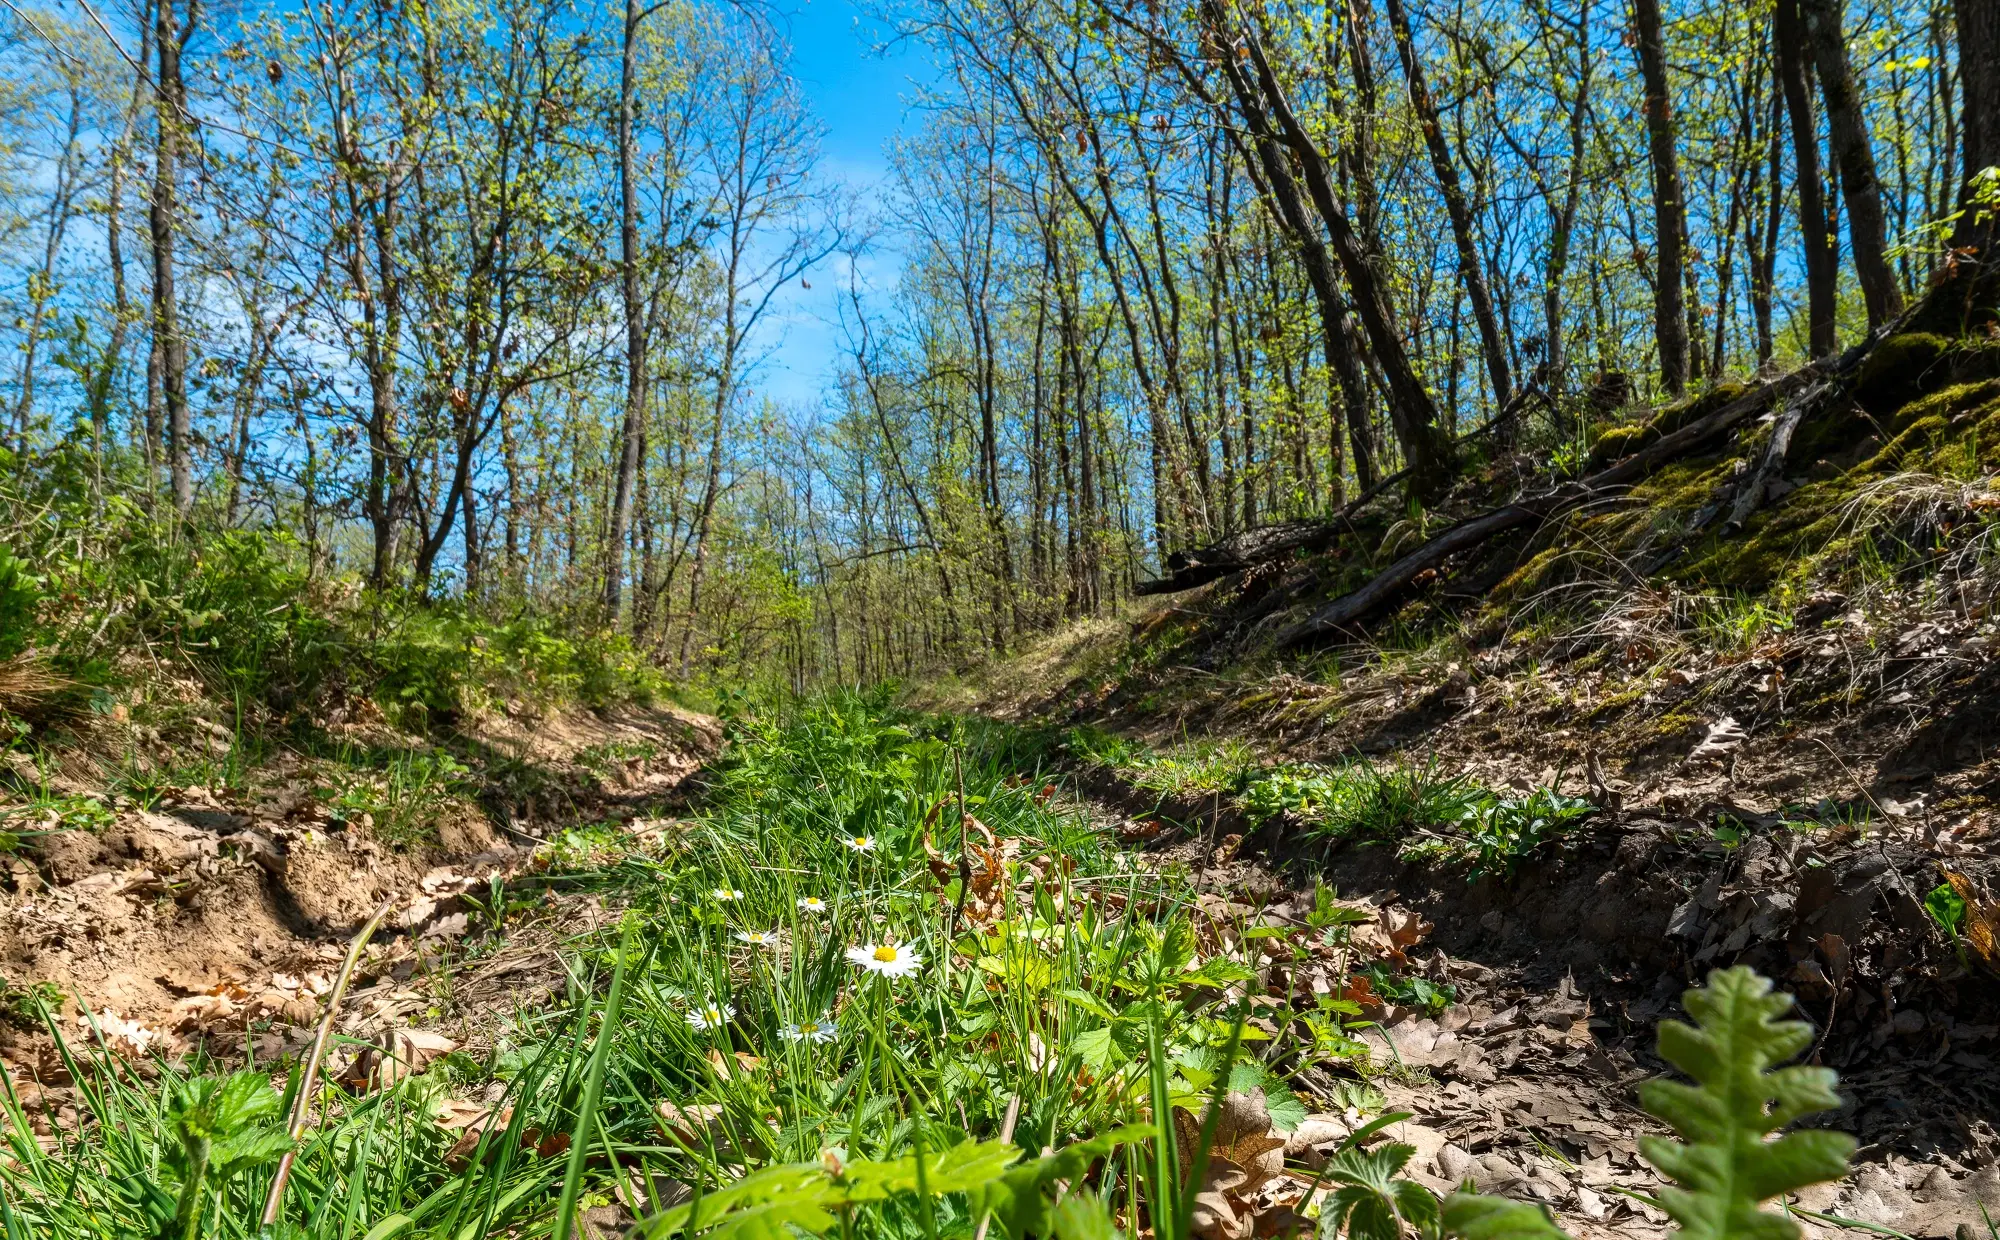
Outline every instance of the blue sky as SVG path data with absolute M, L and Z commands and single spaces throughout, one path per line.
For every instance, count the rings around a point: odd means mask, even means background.
M 907 103 L 917 84 L 931 80 L 931 63 L 922 48 L 903 43 L 887 56 L 876 54 L 887 32 L 853 0 L 785 0 L 795 74 L 825 129 L 822 172 L 855 188 L 866 210 L 878 202 L 889 173 L 886 146 L 904 124 Z M 762 346 L 770 354 L 757 381 L 758 388 L 788 406 L 815 405 L 841 356 L 842 335 L 834 321 L 838 293 L 846 285 L 845 261 L 836 256 L 808 275 L 812 289 L 791 286 Z M 897 256 L 878 239 L 871 269 L 878 273 L 895 270 Z

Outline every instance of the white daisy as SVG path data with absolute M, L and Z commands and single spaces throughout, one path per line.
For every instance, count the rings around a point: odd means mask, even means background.
M 886 943 L 880 945 L 870 944 L 848 948 L 845 954 L 850 963 L 870 972 L 889 978 L 901 978 L 914 973 L 922 963 L 921 956 L 908 946 Z
M 735 931 L 735 938 L 740 942 L 759 948 L 766 948 L 775 947 L 779 941 L 776 931 L 754 930 L 753 931 Z
M 712 1031 L 721 1027 L 735 1017 L 736 1011 L 733 1006 L 725 1002 L 718 1005 L 713 1003 L 686 1013 L 686 1019 L 689 1025 L 698 1032 Z
M 794 1024 L 787 1025 L 781 1030 L 781 1034 L 787 1041 L 796 1042 L 807 1041 L 815 1043 L 827 1043 L 833 1041 L 838 1033 L 830 1013 L 815 1020 L 804 1020 Z
M 797 906 L 800 911 L 813 914 L 823 914 L 829 911 L 830 907 L 823 899 L 814 896 L 801 897 L 797 902 Z
M 745 893 L 740 889 L 719 887 L 711 890 L 711 896 L 719 902 L 741 901 Z
M 863 835 L 844 837 L 842 841 L 846 847 L 856 852 L 865 853 L 874 851 L 877 846 L 876 836 Z

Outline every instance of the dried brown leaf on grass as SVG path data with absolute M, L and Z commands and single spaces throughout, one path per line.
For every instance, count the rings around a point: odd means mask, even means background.
M 1247 1093 L 1229 1092 L 1216 1116 L 1207 1159 L 1194 1195 L 1194 1208 L 1190 1221 L 1193 1234 L 1203 1240 L 1245 1240 L 1256 1232 L 1259 1204 L 1255 1199 L 1260 1189 L 1283 1172 L 1286 1138 L 1274 1132 L 1263 1092 L 1254 1090 Z M 1207 1117 L 1176 1109 L 1173 1115 L 1183 1176 L 1191 1176 Z
M 1985 898 L 1966 876 L 1946 869 L 1943 873 L 1945 881 L 1964 904 L 1961 932 L 1980 961 L 1990 969 L 2000 971 L 2000 901 Z
M 659 1130 L 668 1141 L 688 1150 L 706 1153 L 712 1149 L 715 1157 L 723 1161 L 745 1162 L 745 1151 L 739 1150 L 739 1130 L 743 1126 L 731 1122 L 724 1107 L 719 1104 L 705 1103 L 682 1106 L 666 1100 L 655 1103 L 655 1122 Z M 752 1160 L 769 1157 L 769 1149 L 755 1132 L 742 1132 L 741 1144 L 749 1147 L 747 1153 Z
M 358 1056 L 343 1081 L 356 1089 L 387 1088 L 401 1080 L 420 1072 L 434 1060 L 456 1049 L 458 1044 L 453 1039 L 432 1031 L 407 1028 L 395 1028 L 384 1031 L 375 1042 Z

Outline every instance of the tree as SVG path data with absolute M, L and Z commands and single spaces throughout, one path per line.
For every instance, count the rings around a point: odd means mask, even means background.
M 158 374 L 158 389 L 163 399 L 167 454 L 174 510 L 185 516 L 194 501 L 193 431 L 187 389 L 187 351 L 176 287 L 177 240 L 180 228 L 178 196 L 179 163 L 183 142 L 191 133 L 193 122 L 183 75 L 183 54 L 199 17 L 199 0 L 186 0 L 186 14 L 179 13 L 174 0 L 155 0 L 154 42 L 156 51 L 154 172 L 148 214 L 152 256 L 152 372 Z
M 1836 348 L 1836 300 L 1837 252 L 1825 209 L 1819 160 L 1818 129 L 1813 102 L 1804 28 L 1798 11 L 1799 0 L 1774 0 L 1772 37 L 1773 59 L 1790 122 L 1799 223 L 1807 288 L 1809 352 L 1814 357 L 1830 356 Z
M 1402 0 L 1384 0 L 1411 98 L 1450 222 L 1458 255 L 1459 271 L 1477 325 L 1496 407 L 1503 409 L 1512 402 L 1512 377 L 1480 257 L 1473 219 L 1462 190 L 1454 156 L 1447 141 L 1415 45 Z M 1587 55 L 1580 71 L 1576 112 L 1580 123 L 1588 71 Z M 1560 330 L 1551 314 L 1550 339 L 1555 339 Z M 1567 228 L 1558 233 L 1560 246 L 1567 247 Z M 1572 170 L 1571 185 L 1578 184 Z
M 1633 0 L 1635 43 L 1644 82 L 1644 113 L 1652 178 L 1655 264 L 1653 279 L 1655 341 L 1662 384 L 1670 395 L 1681 395 L 1689 378 L 1689 343 L 1685 296 L 1686 212 L 1677 145 L 1659 0 Z
M 1873 149 L 1848 59 L 1841 19 L 1841 0 L 1798 0 L 1826 106 L 1830 146 L 1839 169 L 1855 269 L 1863 293 L 1871 328 L 1879 327 L 1901 313 L 1903 302 L 1900 286 L 1888 262 L 1885 217 Z

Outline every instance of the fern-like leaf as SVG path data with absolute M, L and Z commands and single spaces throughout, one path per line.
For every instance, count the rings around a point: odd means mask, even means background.
M 1811 1044 L 1811 1028 L 1802 1022 L 1779 1020 L 1792 1006 L 1792 996 L 1773 993 L 1771 982 L 1745 967 L 1712 972 L 1706 987 L 1688 992 L 1683 1000 L 1696 1023 L 1665 1022 L 1659 1029 L 1659 1053 L 1697 1083 L 1653 1081 L 1641 1087 L 1641 1105 L 1673 1128 L 1683 1141 L 1641 1137 L 1641 1154 L 1680 1185 L 1662 1192 L 1661 1202 L 1689 1240 L 1796 1240 L 1801 1230 L 1790 1218 L 1762 1211 L 1760 1204 L 1782 1194 L 1843 1175 L 1856 1142 L 1849 1135 L 1822 1131 L 1794 1132 L 1771 1141 L 1768 1135 L 1808 1114 L 1837 1107 L 1836 1076 L 1830 1069 L 1800 1066 L 1776 1067 Z
M 1794 1001 L 1747 967 L 1711 972 L 1706 986 L 1686 992 L 1684 1002 L 1695 1023 L 1664 1022 L 1657 1033 L 1660 1055 L 1693 1079 L 1694 1085 L 1657 1079 L 1640 1087 L 1641 1103 L 1648 1112 L 1669 1124 L 1681 1140 L 1641 1136 L 1641 1155 L 1678 1184 L 1660 1193 L 1661 1206 L 1677 1221 L 1682 1240 L 1798 1240 L 1801 1228 L 1789 1217 L 1760 1208 L 1772 1198 L 1845 1175 L 1856 1141 L 1846 1134 L 1812 1130 L 1770 1135 L 1808 1115 L 1839 1106 L 1835 1074 L 1827 1068 L 1781 1065 L 1811 1044 L 1811 1028 L 1802 1022 L 1782 1020 Z M 1443 1219 L 1446 1233 L 1469 1240 L 1560 1240 L 1565 1235 L 1539 1207 L 1460 1192 L 1444 1202 Z

